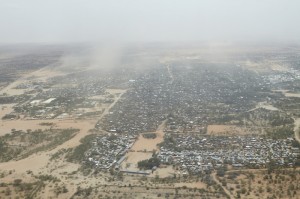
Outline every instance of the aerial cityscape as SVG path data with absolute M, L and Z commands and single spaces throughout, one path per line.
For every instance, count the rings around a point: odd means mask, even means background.
M 233 0 L 154 0 L 124 1 L 106 0 L 54 0 L 50 1 L 28 0 L 0 1 L 0 199 L 195 199 L 300 199 L 300 25 L 300 0 L 237 1 Z
M 230 198 L 243 197 L 248 198 L 262 196 L 271 198 L 278 194 L 284 197 L 294 197 L 298 196 L 300 155 L 299 132 L 300 119 L 299 110 L 300 48 L 283 46 L 262 46 L 263 52 L 257 52 L 250 46 L 243 46 L 236 52 L 228 46 L 220 46 L 228 55 L 217 60 L 205 59 L 207 46 L 187 49 L 178 48 L 175 52 L 172 47 L 164 47 L 164 54 L 158 49 L 162 47 L 158 45 L 136 50 L 133 46 L 120 58 L 121 62 L 118 66 L 107 69 L 82 66 L 78 63 L 75 70 L 63 62 L 62 50 L 45 46 L 43 51 L 34 51 L 28 55 L 1 58 L 1 114 L 1 146 L 0 164 L 2 197 L 46 197 L 57 198 L 106 197 L 129 198 L 183 197 Z M 19 69 L 19 62 L 28 64 Z

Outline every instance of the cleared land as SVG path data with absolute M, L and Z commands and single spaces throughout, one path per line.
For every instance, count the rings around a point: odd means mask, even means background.
M 163 131 L 165 127 L 165 122 L 163 122 L 154 133 L 156 134 L 156 138 L 152 139 L 153 138 L 145 138 L 141 133 L 139 136 L 137 140 L 131 148 L 131 150 L 126 154 L 125 159 L 121 165 L 123 169 L 133 171 L 139 171 L 137 164 L 140 161 L 148 159 L 152 157 L 152 152 L 154 151 L 158 151 L 159 149 L 157 145 L 163 141 L 164 132 Z M 171 171 L 164 169 L 160 171 L 161 175 L 166 176 L 171 172 Z
M 40 150 L 35 153 L 30 153 L 28 157 L 21 158 L 18 160 L 12 160 L 8 162 L 4 162 L 0 163 L 0 169 L 2 177 L 0 181 L 8 185 L 0 189 L 0 191 L 4 190 L 4 192 L 9 189 L 10 191 L 9 195 L 12 197 L 17 196 L 22 197 L 34 194 L 34 189 L 40 198 L 70 198 L 76 191 L 77 186 L 96 186 L 101 180 L 94 178 L 86 180 L 86 177 L 81 174 L 76 174 L 81 165 L 68 162 L 64 159 L 65 152 L 63 152 L 61 158 L 54 160 L 50 160 L 53 155 L 61 151 L 76 147 L 80 144 L 80 140 L 90 133 L 89 129 L 94 129 L 95 125 L 104 115 L 109 113 L 109 109 L 113 107 L 115 104 L 127 90 L 113 89 L 109 89 L 108 92 L 114 96 L 113 103 L 98 107 L 96 109 L 105 109 L 99 117 L 92 119 L 82 119 L 78 120 L 72 119 L 60 119 L 38 120 L 28 120 L 24 119 L 8 120 L 0 120 L 0 136 L 10 133 L 13 128 L 15 131 L 21 130 L 25 132 L 30 129 L 32 131 L 39 129 L 44 130 L 51 128 L 56 129 L 67 129 L 71 128 L 80 130 L 76 134 L 72 136 L 67 140 L 60 140 L 64 143 L 58 143 L 58 145 L 47 149 L 45 151 Z M 29 90 L 23 89 L 15 89 L 16 86 L 20 84 L 28 81 L 28 79 L 34 80 L 45 81 L 49 78 L 67 74 L 58 71 L 54 72 L 45 68 L 28 74 L 26 74 L 0 91 L 0 94 L 6 93 L 8 95 L 19 95 Z M 37 175 L 41 174 L 54 176 L 62 181 L 61 186 L 66 188 L 67 192 L 59 195 L 55 194 L 59 188 L 57 183 L 52 182 L 48 183 L 41 193 L 37 183 L 37 179 L 32 177 L 32 174 Z M 24 182 L 29 183 L 33 183 L 29 193 L 23 192 L 11 184 L 15 179 L 23 179 Z M 14 104 L 4 104 L 0 106 L 0 116 L 1 118 L 7 114 L 12 113 Z M 40 125 L 44 123 L 49 123 L 52 125 Z M 70 179 L 69 175 L 70 173 L 74 173 Z M 94 109 L 84 111 L 94 111 Z M 37 147 L 41 145 L 40 143 Z
M 81 144 L 80 140 L 88 135 L 106 134 L 101 127 L 95 129 L 95 125 L 107 114 L 112 115 L 111 109 L 129 88 L 130 95 L 138 95 L 131 102 L 135 105 L 121 111 L 125 119 L 130 113 L 133 117 L 128 120 L 112 119 L 111 123 L 126 127 L 128 121 L 128 132 L 134 129 L 140 129 L 139 125 L 131 125 L 142 115 L 145 120 L 153 116 L 157 121 L 170 116 L 168 110 L 153 108 L 160 103 L 162 108 L 173 102 L 182 108 L 178 110 L 172 119 L 175 119 L 173 127 L 178 129 L 190 127 L 194 119 L 201 123 L 201 131 L 209 124 L 207 130 L 208 135 L 244 135 L 263 132 L 263 128 L 271 128 L 269 121 L 270 116 L 286 111 L 276 103 L 276 99 L 272 99 L 273 94 L 280 98 L 288 97 L 290 100 L 300 96 L 297 92 L 293 93 L 289 90 L 284 91 L 282 95 L 262 89 L 264 84 L 259 84 L 258 91 L 260 95 L 256 100 L 256 91 L 241 100 L 238 88 L 235 96 L 232 92 L 239 83 L 249 84 L 245 77 L 236 82 L 234 77 L 215 68 L 221 75 L 216 76 L 216 80 L 202 78 L 198 85 L 193 83 L 199 76 L 189 79 L 193 74 L 188 72 L 195 65 L 212 63 L 217 64 L 228 63 L 227 56 L 216 58 L 216 52 L 211 53 L 196 51 L 181 55 L 181 50 L 163 59 L 163 70 L 153 73 L 143 72 L 139 79 L 133 74 L 128 75 L 141 85 L 136 85 L 126 79 L 126 69 L 119 77 L 107 75 L 99 75 L 94 79 L 77 72 L 53 70 L 47 67 L 25 74 L 14 82 L 10 84 L 1 84 L 0 95 L 4 93 L 8 96 L 16 95 L 21 96 L 26 92 L 31 98 L 23 104 L 29 103 L 33 100 L 46 100 L 54 96 L 65 97 L 61 102 L 38 107 L 28 106 L 27 112 L 19 112 L 20 119 L 0 120 L 0 136 L 13 132 L 20 130 L 25 132 L 29 129 L 33 131 L 39 129 L 44 130 L 52 128 L 54 135 L 49 135 L 51 131 L 47 131 L 48 141 L 29 145 L 29 135 L 24 136 L 25 142 L 20 145 L 21 135 L 17 135 L 16 140 L 9 140 L 10 147 L 24 147 L 21 156 L 43 145 L 49 144 L 54 137 L 58 138 L 62 133 L 59 129 L 73 128 L 79 131 L 51 147 L 31 153 L 28 157 L 18 157 L 7 162 L 0 163 L 0 197 L 9 198 L 146 198 L 273 198 L 284 198 L 299 197 L 299 169 L 289 168 L 282 172 L 276 170 L 268 173 L 267 169 L 249 170 L 251 169 L 235 170 L 231 167 L 217 168 L 192 175 L 178 165 L 162 165 L 149 175 L 145 176 L 138 174 L 127 174 L 116 169 L 110 169 L 105 171 L 83 166 L 86 162 L 75 164 L 67 161 L 72 149 Z M 162 123 L 156 131 L 139 134 L 137 140 L 127 153 L 121 166 L 123 170 L 138 171 L 137 165 L 139 161 L 151 158 L 154 151 L 159 151 L 158 143 L 163 142 L 165 123 Z M 231 121 L 223 121 L 218 117 L 228 113 L 227 106 L 211 107 L 204 103 L 193 104 L 194 99 L 208 99 L 208 105 L 216 98 L 222 102 L 222 90 L 217 91 L 217 95 L 213 95 L 203 87 L 203 95 L 197 94 L 202 84 L 208 82 L 207 86 L 215 84 L 216 88 L 220 88 L 217 82 L 221 80 L 228 83 L 228 78 L 234 86 L 227 89 L 226 94 L 233 103 L 234 111 L 242 110 L 246 113 L 240 117 L 236 114 Z M 287 67 L 278 61 L 269 61 L 265 58 L 252 60 L 250 56 L 246 56 L 249 61 L 238 61 L 241 67 L 250 69 L 258 73 L 287 71 Z M 0 118 L 12 112 L 14 104 L 0 105 Z M 42 119 L 26 120 L 26 118 L 42 118 L 55 113 L 68 115 L 59 119 Z M 299 140 L 298 130 L 300 125 L 299 115 L 295 114 L 295 137 Z M 45 110 L 45 114 L 27 114 L 33 108 L 40 108 Z M 180 92 L 168 93 L 173 88 L 166 83 L 178 88 L 183 86 Z M 150 114 L 152 109 L 160 114 L 164 117 L 157 117 Z M 206 68 L 207 72 L 213 72 L 206 76 L 212 77 L 217 72 Z M 187 65 L 186 69 L 188 73 L 181 71 L 180 65 Z M 196 167 L 192 157 L 187 163 Z M 125 97 L 120 106 L 128 105 Z M 223 176 L 217 174 L 220 169 L 224 169 Z M 121 85 L 117 78 L 123 79 L 123 74 L 125 80 Z M 299 104 L 295 103 L 291 109 L 295 110 Z M 192 80 L 186 86 L 182 85 L 187 80 Z M 116 133 L 122 133 L 121 129 L 116 127 Z M 152 138 L 143 135 L 155 133 Z M 139 110 L 140 106 L 145 108 L 139 112 L 130 110 Z M 77 97 L 85 102 L 75 102 Z M 253 103 L 248 104 L 247 99 L 253 99 Z M 57 106 L 59 110 L 53 109 L 46 111 L 52 107 Z M 21 84 L 24 89 L 15 89 Z M 112 113 L 119 112 L 117 107 Z M 232 51 L 241 51 L 235 47 Z M 187 132 L 181 136 L 190 136 Z M 47 81 L 54 76 L 54 81 Z M 206 58 L 208 54 L 214 59 Z M 258 54 L 265 52 L 263 48 Z M 135 122 L 139 124 L 145 124 L 145 122 Z M 70 68 L 75 70 L 72 63 Z M 176 60 L 181 62 L 172 64 Z M 125 89 L 111 89 L 120 87 Z M 232 63 L 237 62 L 235 57 Z M 189 92 L 196 94 L 191 96 Z M 185 106 L 191 106 L 187 110 Z M 284 102 L 280 105 L 289 104 Z M 149 87 L 154 81 L 154 85 Z M 218 108 L 227 108 L 223 110 Z
M 246 198 L 271 198 L 275 196 L 279 198 L 298 198 L 298 194 L 299 190 L 298 188 L 299 176 L 299 170 L 286 169 L 284 170 L 276 170 L 270 173 L 266 170 L 255 170 L 233 171 L 228 171 L 225 175 L 221 177 L 215 175 L 215 180 L 221 184 L 228 195 L 230 194 L 231 198 L 237 198 L 235 197 Z
M 253 133 L 253 130 L 243 127 L 232 125 L 208 125 L 207 130 L 207 134 L 212 135 L 242 135 L 249 134 Z

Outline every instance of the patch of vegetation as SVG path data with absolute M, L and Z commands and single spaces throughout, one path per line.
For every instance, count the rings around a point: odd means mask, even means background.
M 61 182 L 59 181 L 61 180 L 56 177 L 51 175 L 38 175 L 40 176 L 36 176 L 34 177 L 44 182 L 48 182 L 46 181 L 51 182 Z
M 51 126 L 55 124 L 51 122 L 43 122 L 38 125 L 45 126 Z
M 147 139 L 155 139 L 157 137 L 156 133 L 145 133 L 147 134 L 142 134 L 143 137 Z
M 3 119 L 1 120 L 6 120 L 19 119 L 19 116 L 14 114 L 7 114 L 1 118 Z
M 102 114 L 104 112 L 102 111 L 93 111 L 95 112 L 91 112 L 83 113 L 82 116 L 81 114 L 79 118 L 84 118 L 98 116 Z
M 68 161 L 73 162 L 79 162 L 83 161 L 85 156 L 84 155 L 86 151 L 90 148 L 90 145 L 91 141 L 95 139 L 96 135 L 97 134 L 90 134 L 80 140 L 81 144 L 74 149 L 71 153 L 67 154 L 67 156 L 66 157 Z
M 15 103 L 15 97 L 11 96 L 7 97 L 9 96 L 3 96 L 5 97 L 0 97 L 0 104 L 8 104 Z
M 297 183 L 299 182 L 300 172 L 296 170 L 290 169 L 275 169 L 271 172 L 267 171 L 244 171 L 240 172 L 239 178 L 233 178 L 235 179 L 227 178 L 228 179 L 223 178 L 221 181 L 226 182 L 226 186 L 231 188 L 229 188 L 233 195 L 238 196 L 235 198 L 247 198 L 251 195 L 255 195 L 254 199 L 255 198 L 261 198 L 263 194 L 265 198 L 296 198 L 299 194 L 298 187 Z
M 224 177 L 225 174 L 227 169 L 225 168 L 227 167 L 220 167 L 222 168 L 218 168 L 217 171 L 217 175 L 221 177 Z
M 138 162 L 138 167 L 139 169 L 143 169 L 147 170 L 151 169 L 156 166 L 157 168 L 160 164 L 160 160 L 156 157 L 155 156 L 153 157 L 149 158 L 151 159 L 143 160 Z
M 1 149 L 0 158 L 0 162 L 5 162 L 14 159 L 22 159 L 27 157 L 35 153 L 42 151 L 50 150 L 72 138 L 78 131 L 78 129 L 56 129 L 44 130 L 40 130 L 40 129 L 35 131 L 27 130 L 27 132 L 22 131 L 18 131 L 12 130 L 12 133 L 0 137 L 0 151 Z
M 41 181 L 31 182 L 30 183 L 26 182 L 22 182 L 22 179 L 16 179 L 11 183 L 5 183 L 7 184 L 2 183 L 0 187 L 0 188 L 1 193 L 5 195 L 5 198 L 12 198 L 12 195 L 16 196 L 13 198 L 24 198 L 28 199 L 35 198 L 37 193 L 46 185 Z
M 70 148 L 66 149 L 64 148 L 57 151 L 57 152 L 51 155 L 50 160 L 51 161 L 57 159 L 61 157 L 65 154 L 67 154 L 73 150 Z
M 69 191 L 65 185 L 61 185 L 63 186 L 56 186 L 54 191 L 56 195 L 57 196 L 61 194 L 67 193 Z
M 273 139 L 284 139 L 289 138 L 294 136 L 294 126 L 292 125 L 289 125 L 285 126 L 274 128 L 271 130 L 267 130 L 267 136 Z
M 85 188 L 77 187 L 77 191 L 76 192 L 72 198 L 74 198 L 74 196 L 80 196 L 81 198 L 85 198 L 91 195 L 91 194 L 93 190 L 91 187 L 87 188 Z

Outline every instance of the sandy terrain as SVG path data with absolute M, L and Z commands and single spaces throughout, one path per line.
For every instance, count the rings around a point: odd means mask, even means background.
M 148 139 L 143 137 L 142 134 L 140 134 L 137 140 L 134 145 L 133 145 L 131 149 L 135 151 L 142 151 L 147 150 L 145 151 L 151 152 L 158 149 L 157 144 L 161 143 L 163 140 L 163 133 L 162 131 L 160 132 L 157 131 L 156 133 L 157 137 L 154 139 Z
M 138 166 L 137 168 L 137 163 L 140 161 L 151 158 L 152 157 L 152 153 L 135 152 L 129 152 L 126 156 L 127 159 L 121 164 L 122 168 L 122 169 L 126 170 L 135 171 L 139 171 Z
M 294 124 L 295 124 L 294 130 L 295 134 L 295 138 L 300 144 L 300 118 L 296 118 L 298 119 L 293 119 L 295 120 Z
M 242 172 L 238 172 L 239 176 L 233 179 L 229 179 L 227 174 L 224 179 L 224 177 L 218 177 L 226 181 L 226 186 L 223 187 L 227 194 L 230 194 L 231 198 L 237 198 L 238 192 L 244 189 L 244 193 L 241 193 L 241 198 L 270 198 L 273 194 L 278 198 L 299 198 L 298 190 L 296 187 L 299 180 L 299 173 L 292 169 L 279 170 L 270 174 L 265 170 L 261 170 L 257 169 L 255 170 L 243 170 Z M 221 186 L 221 182 L 217 178 L 214 172 L 213 177 Z M 249 174 L 253 174 L 253 179 L 249 178 Z M 293 176 L 293 178 L 290 177 Z
M 300 93 L 293 93 L 288 90 L 272 90 L 275 92 L 280 92 L 286 96 L 287 97 L 300 97 Z
M 121 165 L 123 169 L 129 170 L 138 171 L 137 164 L 139 161 L 148 159 L 152 157 L 152 154 L 153 150 L 159 150 L 159 149 L 156 144 L 162 143 L 164 134 L 163 130 L 165 127 L 165 122 L 163 122 L 158 128 L 156 132 L 155 132 L 157 136 L 155 139 L 147 139 L 140 135 L 139 136 L 137 140 L 134 144 L 131 149 L 133 151 L 131 151 L 126 154 L 126 158 Z
M 34 78 L 36 80 L 45 81 L 50 78 L 58 76 L 66 75 L 67 73 L 53 69 L 52 67 L 52 69 L 48 69 L 46 66 L 45 68 L 43 68 L 39 70 L 33 72 L 27 75 L 26 77 L 30 79 Z
M 96 96 L 89 97 L 89 99 L 98 100 L 104 100 L 105 98 L 105 96 L 101 95 L 94 95 Z
M 121 89 L 107 89 L 105 90 L 111 94 L 115 95 L 116 94 L 122 94 L 127 90 Z
M 169 166 L 168 166 L 164 168 L 159 168 L 154 172 L 152 173 L 154 174 L 150 174 L 149 177 L 155 177 L 157 175 L 161 178 L 170 177 L 168 176 L 173 176 L 176 172 L 171 165 Z
M 284 93 L 286 97 L 300 97 L 300 93 L 291 93 L 288 92 Z
M 0 116 L 1 118 L 7 114 L 11 113 L 13 110 L 13 106 L 16 104 L 3 104 L 1 105 L 0 106 Z
M 257 107 L 248 111 L 248 112 L 261 108 L 263 108 L 267 110 L 276 111 L 280 110 L 279 109 L 275 107 L 270 104 L 269 104 L 266 102 L 260 102 L 255 106 Z
M 4 135 L 11 132 L 11 129 L 20 130 L 21 130 L 25 131 L 29 129 L 33 130 L 42 129 L 48 129 L 51 127 L 47 126 L 41 126 L 40 123 L 43 122 L 54 122 L 53 120 L 49 121 L 51 120 L 1 120 L 0 123 L 0 136 Z
M 170 66 L 171 65 L 167 64 L 166 65 L 168 72 L 169 76 L 171 79 L 170 83 L 172 84 L 174 81 L 174 77 L 170 68 Z
M 0 170 L 14 170 L 18 173 L 23 173 L 27 171 L 27 170 L 38 171 L 44 171 L 44 167 L 46 166 L 49 161 L 49 156 L 54 153 L 63 148 L 71 148 L 76 146 L 80 144 L 80 139 L 86 136 L 88 132 L 88 130 L 93 128 L 95 124 L 91 121 L 70 122 L 66 122 L 62 121 L 57 123 L 56 124 L 56 128 L 76 128 L 80 129 L 80 132 L 75 135 L 72 139 L 68 141 L 54 149 L 50 151 L 45 152 L 41 152 L 37 154 L 30 156 L 27 158 L 21 160 L 2 163 L 0 163 Z
M 221 184 L 217 177 L 216 174 L 217 173 L 213 173 L 212 175 L 215 182 L 222 187 L 222 182 Z M 223 188 L 223 189 L 225 192 L 230 198 L 231 199 L 235 198 L 234 197 L 232 193 L 226 188 Z
M 270 64 L 270 68 L 275 71 L 278 71 L 283 72 L 288 71 L 288 67 L 285 66 L 278 63 L 269 61 L 270 62 L 266 62 Z
M 73 128 L 80 129 L 79 133 L 70 140 L 50 151 L 44 153 L 40 153 L 18 161 L 13 161 L 0 164 L 0 170 L 16 170 L 16 172 L 24 173 L 27 169 L 46 172 L 43 170 L 49 160 L 49 156 L 54 153 L 63 148 L 71 148 L 76 146 L 80 144 L 80 140 L 87 135 L 89 130 L 94 128 L 95 123 L 96 124 L 97 120 L 77 120 L 79 121 L 73 120 L 14 120 L 10 121 L 2 121 L 3 126 L 1 129 L 1 131 L 5 132 L 5 129 L 10 131 L 12 127 L 18 130 L 36 129 L 49 128 L 48 126 L 41 126 L 40 123 L 45 122 L 51 122 L 55 123 L 55 128 L 62 128 L 60 129 L 69 128 Z M 121 96 L 121 95 L 108 107 L 110 108 L 116 103 Z M 100 116 L 103 117 L 109 111 L 107 110 Z
M 19 95 L 24 94 L 25 91 L 28 91 L 28 89 L 13 89 L 17 86 L 22 83 L 25 83 L 29 81 L 29 80 L 33 81 L 32 80 L 46 81 L 49 78 L 54 77 L 60 75 L 66 75 L 63 73 L 58 71 L 50 70 L 46 69 L 48 68 L 42 68 L 42 69 L 26 74 L 25 74 L 21 77 L 7 86 L 0 90 L 0 95 L 3 95 L 5 92 L 8 96 Z
M 201 189 L 201 188 L 205 189 L 207 185 L 205 183 L 199 182 L 195 182 L 187 183 L 181 182 L 183 183 L 175 183 L 175 187 L 181 187 L 186 186 L 188 188 L 196 188 Z
M 151 152 L 154 150 L 158 150 L 157 144 L 161 143 L 163 140 L 164 133 L 163 131 L 165 127 L 165 120 L 158 128 L 154 133 L 156 134 L 156 138 L 154 139 L 149 139 L 145 138 L 140 134 L 137 140 L 134 144 L 131 149 L 136 151 L 141 150 L 145 150 Z
M 41 126 L 40 123 L 43 122 L 49 122 L 49 120 L 4 120 L 0 119 L 0 136 L 2 136 L 6 134 L 11 132 L 11 129 L 27 131 L 25 130 L 30 129 L 34 130 L 38 129 L 46 129 L 51 127 L 45 126 Z M 11 113 L 13 110 L 13 106 L 16 104 L 3 104 L 5 105 L 0 105 L 0 118 L 1 118 L 7 114 Z M 53 121 L 56 122 L 58 121 Z
M 80 144 L 80 140 L 88 134 L 90 129 L 94 128 L 94 126 L 97 121 L 89 120 L 82 120 L 78 121 L 68 120 L 63 121 L 55 121 L 55 128 L 76 128 L 80 129 L 79 133 L 78 133 L 71 139 L 60 145 L 53 150 L 40 152 L 22 160 L 0 163 L 0 171 L 2 172 L 15 171 L 11 174 L 2 179 L 1 178 L 2 182 L 11 182 L 15 179 L 21 178 L 24 181 L 30 181 L 31 179 L 30 175 L 26 175 L 26 171 L 31 170 L 36 175 L 40 173 L 45 175 L 46 174 L 53 175 L 61 179 L 68 189 L 68 193 L 60 195 L 59 199 L 60 198 L 70 198 L 76 191 L 78 184 L 82 187 L 95 186 L 99 182 L 103 180 L 92 178 L 88 180 L 81 174 L 76 174 L 74 178 L 69 178 L 67 174 L 72 172 L 76 172 L 81 165 L 77 164 L 66 162 L 62 159 L 50 161 L 50 157 L 61 149 L 68 148 L 72 148 L 77 146 Z M 41 197 L 44 198 L 53 197 L 53 187 L 47 187 L 49 186 L 53 186 L 48 184 L 45 189 L 41 194 Z M 38 123 L 42 121 L 34 121 Z
M 252 70 L 257 73 L 262 72 L 266 72 L 271 70 L 275 71 L 279 71 L 283 72 L 288 71 L 288 68 L 286 66 L 282 65 L 279 63 L 275 61 L 268 60 L 258 61 L 260 62 L 255 62 L 248 60 L 247 61 L 243 61 L 239 63 L 241 65 L 246 67 L 250 70 Z
M 52 150 L 39 152 L 21 160 L 0 163 L 0 171 L 7 173 L 13 170 L 12 174 L 8 175 L 1 179 L 1 182 L 11 182 L 15 179 L 21 178 L 25 182 L 33 181 L 31 175 L 26 173 L 26 171 L 31 170 L 35 175 L 42 174 L 46 174 L 53 175 L 62 180 L 68 189 L 68 193 L 60 195 L 58 198 L 70 198 L 76 191 L 78 185 L 82 187 L 94 186 L 105 179 L 90 178 L 89 180 L 81 174 L 74 174 L 71 179 L 67 174 L 72 172 L 76 172 L 81 165 L 66 162 L 62 159 L 50 161 L 51 155 L 59 151 L 60 149 L 73 148 L 79 145 L 82 138 L 89 134 L 89 130 L 94 128 L 98 120 L 105 116 L 126 91 L 127 90 L 113 89 L 109 89 L 108 93 L 115 95 L 114 102 L 101 108 L 105 108 L 105 110 L 100 117 L 89 120 L 81 120 L 65 119 L 61 120 L 57 119 L 45 120 L 27 120 L 23 119 L 15 120 L 0 120 L 0 136 L 5 134 L 11 132 L 11 129 L 22 130 L 26 131 L 28 129 L 46 129 L 51 127 L 49 126 L 43 126 L 39 124 L 45 122 L 54 124 L 52 128 L 64 129 L 67 128 L 75 128 L 80 130 L 73 138 Z M 36 80 L 45 81 L 49 78 L 54 76 L 63 75 L 63 73 L 56 71 L 50 71 L 44 68 L 23 76 L 0 91 L 0 95 L 6 93 L 9 95 L 17 95 L 26 92 L 22 89 L 14 89 L 18 84 L 26 82 L 30 78 Z M 52 194 L 54 188 L 52 183 L 46 185 L 46 187 L 40 195 L 41 198 L 50 198 L 48 197 L 56 198 L 56 196 Z M 0 114 L 1 118 L 6 114 L 12 112 L 14 104 L 0 105 Z M 84 110 L 88 112 L 93 110 Z
M 254 132 L 249 129 L 248 129 L 233 125 L 208 125 L 207 130 L 207 134 L 212 135 L 241 135 L 250 134 Z

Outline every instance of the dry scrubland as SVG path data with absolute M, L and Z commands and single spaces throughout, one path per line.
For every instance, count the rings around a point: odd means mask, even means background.
M 231 125 L 208 125 L 207 129 L 207 133 L 210 135 L 245 135 L 254 133 L 253 130 L 253 129 L 237 126 Z
M 275 170 L 269 173 L 268 170 L 253 170 L 229 171 L 222 177 L 218 176 L 217 179 L 222 185 L 225 189 L 229 191 L 232 197 L 237 198 L 299 198 L 300 178 L 300 171 L 292 169 L 288 169 L 284 170 Z
M 11 120 L 0 120 L 0 135 L 5 136 L 5 140 L 9 147 L 6 153 L 1 153 L 0 174 L 0 198 L 69 198 L 76 192 L 77 186 L 87 187 L 95 185 L 102 181 L 95 178 L 87 180 L 87 177 L 77 173 L 81 165 L 68 162 L 63 158 L 72 149 L 80 144 L 80 140 L 90 133 L 89 130 L 94 128 L 97 120 L 93 119 L 66 119 L 30 120 L 22 118 Z M 60 71 L 49 70 L 45 68 L 24 75 L 20 78 L 3 88 L 0 93 L 10 96 L 22 94 L 29 89 L 16 89 L 15 87 L 20 84 L 29 81 L 46 81 L 50 78 L 68 74 Z M 0 118 L 13 111 L 14 104 L 1 104 Z M 119 93 L 125 90 L 119 90 L 111 89 L 107 91 L 113 95 L 121 97 Z M 100 116 L 103 117 L 118 99 L 117 97 L 113 104 L 98 108 L 100 109 L 105 108 L 105 112 Z M 59 154 L 59 158 L 52 158 L 56 155 Z
M 157 144 L 162 143 L 164 134 L 163 130 L 165 126 L 165 122 L 163 122 L 159 127 L 156 132 L 154 132 L 156 136 L 153 140 L 153 138 L 145 138 L 141 133 L 138 137 L 134 144 L 131 148 L 130 153 L 129 151 L 126 155 L 125 161 L 121 164 L 122 168 L 127 170 L 134 171 L 139 171 L 139 169 L 137 166 L 138 161 L 146 160 L 152 157 L 152 153 L 159 150 Z M 169 171 L 164 172 L 164 170 L 160 171 L 161 175 L 164 176 L 170 175 Z
M 95 125 L 104 117 L 111 114 L 111 110 L 127 91 L 126 89 L 111 89 L 105 89 L 106 95 L 97 94 L 87 99 L 92 100 L 105 100 L 108 94 L 112 101 L 97 104 L 94 108 L 81 107 L 76 110 L 83 113 L 99 112 L 95 115 L 92 115 L 79 119 L 72 115 L 68 118 L 54 119 L 30 119 L 21 114 L 19 119 L 0 120 L 0 129 L 1 143 L 6 143 L 6 151 L 0 154 L 0 198 L 129 198 L 208 198 L 212 199 L 217 198 L 299 198 L 300 180 L 299 168 L 282 170 L 278 169 L 237 170 L 233 168 L 226 168 L 222 172 L 212 171 L 195 175 L 188 175 L 180 170 L 179 166 L 164 165 L 147 175 L 127 174 L 113 170 L 96 171 L 93 169 L 84 167 L 80 162 L 72 162 L 68 161 L 75 148 L 82 144 L 82 139 L 89 135 L 107 134 L 100 128 L 95 131 Z M 156 131 L 139 134 L 134 144 L 126 154 L 125 159 L 119 168 L 131 171 L 140 171 L 136 164 L 140 161 L 152 158 L 153 152 L 159 152 L 159 144 L 164 141 L 166 122 L 163 122 Z M 26 73 L 8 85 L 0 84 L 0 95 L 4 94 L 8 96 L 19 95 L 33 91 L 29 88 L 16 90 L 16 86 L 33 81 L 46 82 L 51 78 L 64 77 L 73 73 L 69 71 L 51 70 L 47 67 Z M 257 121 L 261 126 L 269 124 L 253 119 L 252 123 L 241 124 L 237 125 L 234 121 L 221 124 L 217 122 L 209 124 L 205 133 L 212 136 L 262 134 L 260 127 L 254 127 Z M 287 71 L 286 66 L 264 60 L 259 62 L 246 61 L 239 63 L 257 73 L 262 73 L 268 70 L 281 71 Z M 167 84 L 172 84 L 176 78 L 172 72 L 172 67 L 168 64 L 172 61 L 200 59 L 193 51 L 191 56 L 167 56 L 161 59 L 161 63 L 166 64 L 167 73 L 170 77 Z M 261 102 L 248 111 L 255 111 L 261 108 L 270 111 L 282 111 L 266 102 Z M 0 118 L 12 112 L 15 104 L 0 104 Z M 284 96 L 291 98 L 299 97 L 299 93 L 281 90 Z M 77 84 L 73 82 L 56 85 L 58 87 L 71 87 Z M 295 132 L 299 129 L 300 120 L 295 117 Z M 155 134 L 155 138 L 147 138 L 143 135 L 151 133 Z M 295 136 L 299 141 L 299 133 Z

